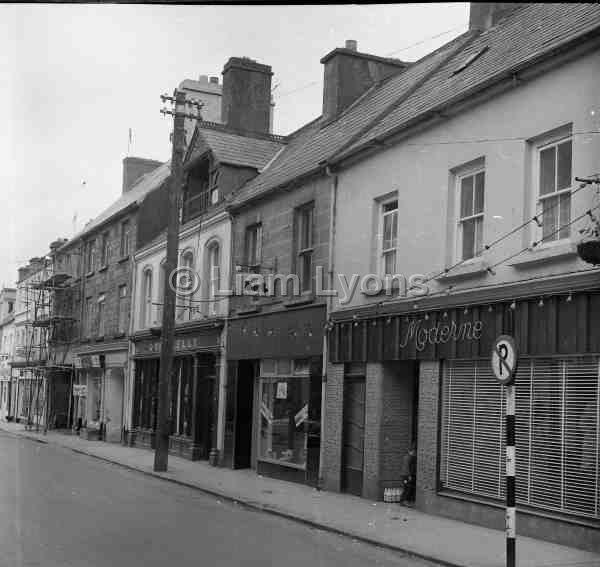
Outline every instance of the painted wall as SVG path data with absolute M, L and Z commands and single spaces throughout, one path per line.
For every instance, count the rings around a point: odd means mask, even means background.
M 218 243 L 220 247 L 221 282 L 227 289 L 230 278 L 231 223 L 227 213 L 221 212 L 210 218 L 192 221 L 182 228 L 180 235 L 179 249 L 180 253 L 180 266 L 182 256 L 188 251 L 193 252 L 194 264 L 193 269 L 199 278 L 198 282 L 192 282 L 196 290 L 190 297 L 193 310 L 185 309 L 182 316 L 176 321 L 179 323 L 195 320 L 201 320 L 209 316 L 225 316 L 228 311 L 228 297 L 224 296 L 221 300 L 211 303 L 206 301 L 208 297 L 208 288 L 207 267 L 209 246 L 214 243 Z M 163 299 L 159 283 L 161 264 L 166 254 L 166 240 L 162 239 L 137 253 L 135 259 L 135 278 L 134 287 L 135 299 L 132 312 L 134 331 L 139 331 L 148 327 L 141 319 L 143 291 L 143 275 L 146 270 L 152 270 L 152 286 L 153 306 L 150 319 L 150 326 L 160 326 L 162 321 L 162 305 Z M 178 297 L 177 305 L 184 305 L 184 301 Z
M 335 251 L 336 273 L 345 275 L 348 281 L 354 273 L 362 275 L 376 270 L 377 198 L 396 195 L 399 203 L 398 252 L 398 272 L 408 278 L 413 274 L 433 275 L 452 263 L 457 230 L 454 208 L 456 185 L 453 170 L 480 158 L 485 160 L 485 197 L 484 244 L 494 240 L 534 215 L 536 188 L 534 138 L 562 126 L 572 123 L 573 139 L 572 176 L 586 177 L 600 171 L 600 135 L 583 133 L 600 129 L 600 92 L 596 71 L 600 62 L 600 54 L 594 53 L 522 85 L 399 144 L 359 162 L 340 173 L 336 223 Z M 444 289 L 450 284 L 457 290 L 591 268 L 572 254 L 565 257 L 517 267 L 504 264 L 495 269 L 496 276 L 487 273 L 471 275 L 454 281 L 434 281 L 429 284 L 431 292 Z M 521 231 L 484 253 L 483 260 L 491 265 L 518 251 L 539 237 L 531 223 L 526 230 Z M 593 189 L 587 188 L 572 197 L 571 219 L 581 214 L 593 203 Z M 358 291 L 346 305 L 335 302 L 338 307 L 349 307 L 382 300 L 382 296 L 368 297 Z M 571 227 L 572 240 L 576 240 L 580 223 Z M 340 293 L 343 289 L 336 277 L 336 288 Z M 533 257 L 530 252 L 518 258 Z

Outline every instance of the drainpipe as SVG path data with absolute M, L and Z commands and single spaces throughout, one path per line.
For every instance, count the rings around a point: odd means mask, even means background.
M 325 173 L 331 181 L 330 188 L 330 208 L 329 231 L 328 270 L 328 290 L 333 289 L 334 279 L 334 254 L 336 223 L 337 203 L 338 175 L 333 173 L 330 166 L 326 164 Z M 323 336 L 322 384 L 321 401 L 321 430 L 318 485 L 322 488 L 323 482 L 323 471 L 325 436 L 326 391 L 327 375 L 328 345 L 328 332 L 326 329 Z M 328 323 L 332 309 L 332 296 L 328 295 L 326 302 L 326 320 Z

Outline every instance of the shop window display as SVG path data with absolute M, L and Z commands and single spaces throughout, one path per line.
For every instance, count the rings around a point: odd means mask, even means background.
M 259 459 L 277 462 L 281 464 L 287 464 L 302 468 L 306 467 L 307 432 L 309 393 L 309 362 L 305 360 L 270 360 L 262 360 L 260 376 L 260 426 Z

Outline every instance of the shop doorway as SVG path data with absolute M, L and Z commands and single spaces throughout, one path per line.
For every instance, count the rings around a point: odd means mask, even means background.
M 124 372 L 122 367 L 120 368 L 111 368 L 106 373 L 106 397 L 104 405 L 104 415 L 105 441 L 117 443 L 121 441 L 122 431 L 123 389 L 124 391 Z
M 366 386 L 364 377 L 346 377 L 344 384 L 342 439 L 341 488 L 343 492 L 361 496 L 363 483 L 364 457 L 365 413 L 365 398 Z
M 254 384 L 255 380 L 256 366 L 253 361 L 240 361 L 238 367 L 236 395 L 236 408 L 234 454 L 234 459 L 233 468 L 251 468 L 252 447 L 253 413 Z

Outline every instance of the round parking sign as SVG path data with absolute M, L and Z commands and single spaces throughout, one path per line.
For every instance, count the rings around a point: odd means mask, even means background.
M 515 342 L 513 337 L 506 335 L 501 335 L 495 340 L 492 351 L 491 360 L 492 371 L 500 383 L 507 386 L 513 382 L 517 368 L 518 356 Z

